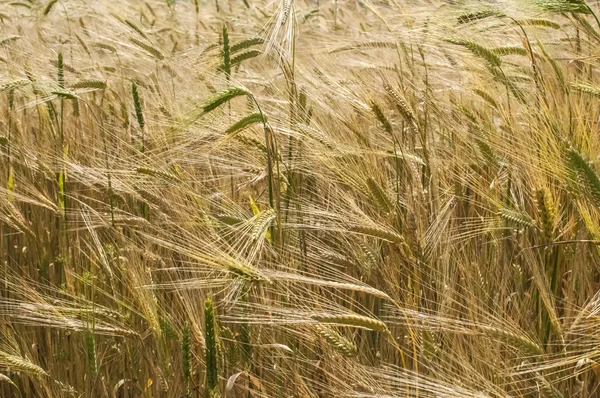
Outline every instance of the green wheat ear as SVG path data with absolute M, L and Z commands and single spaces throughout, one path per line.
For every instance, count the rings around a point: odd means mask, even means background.
M 230 46 L 227 26 L 224 23 L 223 28 L 223 69 L 226 76 L 227 81 L 230 81 L 231 71 Z
M 376 117 L 383 127 L 386 132 L 391 134 L 392 132 L 392 127 L 390 122 L 387 117 L 383 114 L 383 112 L 380 107 L 375 101 L 371 101 L 370 103 L 371 109 Z
M 249 95 L 250 93 L 246 90 L 242 88 L 236 87 L 232 87 L 221 92 L 217 94 L 205 102 L 202 106 L 202 113 L 206 114 L 216 109 L 222 105 L 232 100 L 233 98 L 244 95 Z
M 132 96 L 137 120 L 140 128 L 142 132 L 142 143 L 141 152 L 144 152 L 145 148 L 144 138 L 144 134 L 145 120 L 142 107 L 137 85 L 134 81 L 132 84 Z
M 487 9 L 489 10 L 485 10 L 468 13 L 459 16 L 457 20 L 458 24 L 464 24 L 473 22 L 491 17 L 502 17 L 506 15 L 498 10 L 491 9 Z
M 188 321 L 186 323 L 183 330 L 182 343 L 182 354 L 183 374 L 188 390 L 191 380 L 191 371 L 192 373 L 191 364 L 191 329 Z
M 53 7 L 57 2 L 59 0 L 50 0 L 45 7 L 43 11 L 43 15 L 45 16 L 49 14 Z
M 64 69 L 63 56 L 62 52 L 58 52 L 57 69 L 57 81 L 60 88 L 64 88 Z
M 90 330 L 86 330 L 84 334 L 84 346 L 87 360 L 88 370 L 94 378 L 97 373 L 97 367 L 96 345 L 94 332 Z
M 239 338 L 241 357 L 243 364 L 246 369 L 249 369 L 252 359 L 252 347 L 251 340 L 250 327 L 247 322 L 240 323 L 239 332 Z M 245 303 L 249 303 L 249 295 L 250 285 L 246 282 L 244 285 L 241 300 Z
M 264 43 L 264 39 L 263 39 L 259 37 L 252 37 L 254 38 L 247 39 L 243 41 L 233 45 L 230 48 L 230 53 L 232 54 L 239 51 L 243 50 L 255 45 L 259 45 Z
M 546 239 L 550 242 L 553 240 L 554 220 L 555 215 L 554 209 L 551 202 L 550 195 L 543 189 L 537 189 L 536 192 L 536 202 L 538 209 L 538 219 L 540 226 L 544 233 Z
M 538 26 L 551 28 L 556 29 L 560 29 L 561 25 L 558 23 L 554 21 L 546 19 L 536 18 L 529 18 L 531 19 L 526 19 L 518 21 L 517 23 L 519 24 L 533 26 Z
M 562 13 L 576 13 L 591 14 L 592 11 L 584 0 L 533 0 L 533 3 L 545 11 L 551 12 Z
M 208 297 L 205 301 L 205 307 L 204 311 L 205 321 L 205 350 L 206 372 L 206 379 L 208 394 L 210 397 L 215 396 L 217 392 L 218 382 L 217 355 L 214 312 L 212 298 Z
M 231 66 L 234 66 L 248 59 L 254 58 L 262 54 L 262 52 L 258 50 L 249 50 L 235 57 L 229 61 L 230 66 L 229 69 L 231 69 Z M 225 71 L 225 67 L 226 66 L 222 65 L 218 69 Z
M 240 120 L 231 126 L 226 130 L 226 134 L 232 135 L 242 130 L 251 125 L 264 122 L 263 116 L 260 112 L 256 112 L 245 117 Z
M 142 49 L 154 57 L 160 60 L 162 60 L 165 58 L 161 51 L 157 48 L 150 44 L 141 40 L 131 37 L 130 40 L 133 44 Z
M 575 181 L 579 189 L 590 196 L 590 200 L 596 205 L 600 205 L 600 179 L 593 168 L 576 149 L 571 148 L 567 150 L 567 158 L 568 164 L 572 177 Z
M 392 200 L 388 196 L 384 189 L 371 177 L 367 177 L 367 186 L 372 196 L 385 214 L 389 213 L 394 210 L 394 206 Z
M 454 37 L 447 37 L 441 39 L 444 41 L 453 44 L 462 46 L 466 48 L 471 51 L 474 55 L 483 59 L 492 67 L 498 67 L 501 65 L 501 61 L 498 55 L 491 50 L 484 46 L 475 42 L 469 40 L 461 39 Z

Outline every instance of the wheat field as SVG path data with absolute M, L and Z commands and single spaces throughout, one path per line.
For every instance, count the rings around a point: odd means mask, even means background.
M 600 183 L 598 159 L 600 155 L 600 3 L 581 0 L 214 0 L 85 1 L 81 0 L 1 0 L 0 13 L 0 397 L 298 397 L 307 398 L 478 397 L 597 397 L 600 380 Z

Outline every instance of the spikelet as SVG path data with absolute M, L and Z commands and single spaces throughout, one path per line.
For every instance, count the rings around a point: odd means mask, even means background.
M 560 87 L 564 88 L 566 87 L 564 74 L 560 65 L 550 55 L 547 51 L 544 45 L 538 40 L 537 45 L 544 55 L 545 58 L 551 66 L 554 72 Z
M 597 28 L 591 24 L 585 16 L 580 14 L 572 14 L 574 18 L 588 35 L 593 38 L 597 40 L 596 41 L 600 42 L 600 34 L 597 30 Z
M 356 345 L 338 333 L 334 330 L 332 328 L 320 325 L 316 325 L 315 328 L 316 333 L 327 341 L 327 343 L 333 347 L 336 351 L 343 355 L 348 357 L 352 357 L 357 355 L 357 349 Z
M 9 173 L 7 181 L 7 191 L 8 189 L 7 198 L 8 202 L 12 202 L 13 200 L 14 194 L 13 196 L 14 190 L 14 167 L 11 165 L 9 168 Z M 5 138 L 7 137 L 2 137 L 5 141 L 1 140 L 0 138 L 1 145 L 5 146 L 8 144 L 8 140 Z
M 155 194 L 139 188 L 136 188 L 136 191 L 146 203 L 155 205 L 160 208 L 164 211 L 168 210 L 172 208 L 172 204 L 166 200 L 162 197 Z
M 335 53 L 353 50 L 360 49 L 383 49 L 381 48 L 397 49 L 398 45 L 394 42 L 374 41 L 370 41 L 363 43 L 357 43 L 352 45 L 340 47 L 329 51 L 329 53 Z
M 215 216 L 216 219 L 220 222 L 229 226 L 235 226 L 243 224 L 246 221 L 242 218 L 233 216 L 226 214 L 220 214 Z
M 355 314 L 343 314 L 339 315 L 323 313 L 311 315 L 311 318 L 321 323 L 332 324 L 361 328 L 381 332 L 387 332 L 388 330 L 386 325 L 382 321 L 372 318 Z
M 18 390 L 19 390 L 17 386 L 9 377 L 4 374 L 0 373 L 0 381 L 2 381 L 6 382 L 10 384 Z
M 362 261 L 366 263 L 364 267 L 367 272 L 371 272 L 369 271 L 374 268 L 378 264 L 378 260 L 376 254 L 368 247 L 364 244 L 360 242 L 359 243 L 358 245 L 361 250 L 362 257 Z
M 545 236 L 548 241 L 553 241 L 554 221 L 554 210 L 552 204 L 551 206 L 549 195 L 542 189 L 538 189 L 536 192 L 536 199 L 538 211 L 538 220 L 541 228 Z
M 188 321 L 183 328 L 182 343 L 182 362 L 184 380 L 188 386 L 190 384 L 192 371 L 191 356 L 191 329 Z
M 167 380 L 162 369 L 158 366 L 153 366 L 155 376 L 157 380 L 158 387 L 161 392 L 165 393 L 169 391 L 169 385 Z
M 48 15 L 52 9 L 55 4 L 56 4 L 58 0 L 50 0 L 46 5 L 44 8 L 43 13 L 44 16 Z
M 65 89 L 58 89 L 60 90 L 55 90 L 51 91 L 51 94 L 53 94 L 60 98 L 64 98 L 74 100 L 76 100 L 80 98 L 73 92 L 69 90 Z
M 164 60 L 164 55 L 162 54 L 160 50 L 150 44 L 132 37 L 130 40 L 133 44 L 144 50 L 151 55 L 160 60 Z
M 229 81 L 231 73 L 231 64 L 229 38 L 227 26 L 223 23 L 222 33 L 223 31 L 223 70 L 225 74 L 227 80 Z
M 501 217 L 507 220 L 517 224 L 523 227 L 532 227 L 535 225 L 531 217 L 527 214 L 508 209 L 502 207 L 498 213 Z
M 263 211 L 254 217 L 252 230 L 251 234 L 252 240 L 259 240 L 263 238 L 266 234 L 271 223 L 276 217 L 275 211 L 272 209 L 268 209 Z
M 243 365 L 248 369 L 252 360 L 253 349 L 251 341 L 250 325 L 246 322 L 244 322 L 239 325 L 239 346 Z M 249 301 L 249 290 L 250 288 L 248 283 L 245 283 L 242 289 L 242 293 L 240 299 L 243 303 L 247 304 Z
M 367 185 L 371 194 L 380 206 L 382 211 L 386 214 L 391 212 L 395 208 L 392 202 L 387 195 L 385 191 L 381 187 L 372 177 L 367 177 Z
M 228 135 L 232 135 L 242 130 L 251 125 L 264 122 L 262 113 L 258 112 L 246 116 L 228 128 L 225 133 Z
M 18 79 L 10 81 L 0 84 L 0 93 L 1 93 L 8 90 L 13 90 L 27 85 L 31 83 L 32 82 L 28 79 Z
M 75 83 L 70 86 L 71 89 L 93 89 L 102 90 L 106 89 L 107 85 L 106 81 L 94 79 L 87 79 L 85 80 L 81 80 Z
M 248 39 L 233 45 L 230 48 L 230 53 L 232 54 L 239 51 L 243 50 L 255 45 L 259 45 L 264 43 L 264 39 L 263 39 L 259 37 L 255 37 Z
M 533 19 L 526 19 L 518 21 L 517 23 L 524 25 L 534 26 L 538 26 L 547 27 L 555 29 L 560 29 L 561 27 L 562 26 L 558 23 L 554 21 L 547 19 L 535 18 L 531 18 Z
M 206 374 L 206 383 L 209 397 L 217 392 L 218 382 L 217 355 L 217 351 L 215 329 L 215 325 L 216 321 L 214 316 L 214 312 L 212 298 L 208 297 L 205 301 L 204 306 L 205 328 L 205 352 Z
M 512 332 L 486 325 L 479 325 L 478 328 L 480 332 L 492 338 L 497 339 L 519 349 L 525 353 L 534 356 L 544 355 L 544 352 L 540 346 L 525 336 L 518 335 Z
M 58 52 L 57 69 L 57 79 L 58 85 L 61 89 L 64 88 L 64 69 L 63 56 L 62 52 Z
M 137 173 L 157 177 L 170 182 L 181 182 L 180 178 L 177 176 L 173 174 L 159 170 L 145 167 L 138 167 L 136 170 Z
M 401 245 L 405 245 L 405 239 L 400 235 L 395 232 L 385 229 L 376 227 L 360 226 L 354 226 L 350 228 L 350 231 L 377 238 L 381 239 Z
M 16 7 L 21 7 L 29 9 L 31 9 L 31 5 L 30 4 L 26 2 L 15 1 L 13 2 L 8 3 L 8 5 Z
M 109 52 L 116 53 L 117 51 L 117 49 L 113 46 L 109 44 L 101 42 L 92 43 L 92 46 L 98 48 L 109 51 Z
M 279 22 L 280 27 L 281 26 L 285 25 L 289 17 L 293 0 L 283 0 L 283 6 L 282 13 L 278 22 Z
M 491 17 L 501 17 L 505 15 L 498 10 L 491 9 L 487 9 L 489 10 L 484 10 L 480 11 L 472 12 L 460 15 L 457 19 L 458 24 L 464 24 L 484 19 Z
M 499 56 L 512 55 L 518 55 L 527 56 L 528 54 L 525 48 L 518 46 L 503 46 L 505 47 L 500 47 L 492 48 L 490 51 Z
M 16 41 L 22 37 L 20 36 L 16 36 L 10 36 L 0 40 L 0 47 L 5 46 L 11 43 Z
M 162 316 L 159 315 L 158 320 L 159 326 L 162 334 L 164 334 L 167 338 L 175 340 L 177 340 L 177 334 L 175 329 L 173 325 L 170 320 L 166 317 Z
M 236 134 L 232 137 L 241 143 L 245 146 L 249 147 L 253 147 L 263 152 L 266 152 L 266 147 L 263 142 L 260 141 L 254 138 L 246 136 L 242 134 Z
M 137 120 L 140 127 L 143 131 L 145 124 L 145 119 L 143 113 L 142 106 L 137 85 L 134 81 L 132 84 L 131 92 L 132 90 L 132 96 L 134 104 L 136 115 Z
M 14 371 L 22 372 L 33 376 L 40 377 L 44 377 L 49 375 L 44 369 L 33 363 L 27 359 L 20 356 L 8 354 L 8 353 L 0 351 L 0 365 L 7 367 Z
M 545 397 L 550 398 L 564 398 L 564 395 L 556 388 L 544 377 L 538 373 L 535 378 L 539 384 L 542 391 Z
M 591 9 L 586 4 L 585 0 L 533 0 L 533 3 L 540 7 L 543 10 L 548 12 L 563 13 L 577 13 L 588 14 L 592 13 Z
M 391 124 L 384 114 L 380 107 L 376 102 L 372 100 L 370 103 L 370 107 L 380 123 L 381 123 L 383 127 L 386 132 L 391 134 L 392 132 L 392 128 Z
M 205 102 L 202 106 L 203 115 L 216 109 L 222 105 L 230 101 L 234 98 L 240 96 L 248 95 L 250 94 L 246 89 L 238 87 L 231 87 L 217 94 Z
M 259 50 L 250 50 L 236 56 L 232 59 L 231 60 L 231 66 L 233 66 L 239 64 L 244 61 L 258 56 L 262 54 L 263 53 Z
M 571 88 L 577 91 L 584 93 L 593 95 L 597 97 L 600 97 L 600 89 L 596 87 L 589 84 L 583 83 L 575 83 L 571 85 Z
M 416 122 L 416 118 L 414 113 L 403 98 L 388 84 L 384 82 L 384 88 L 388 94 L 393 100 L 396 107 L 402 115 L 410 125 L 414 132 L 420 131 Z
M 86 330 L 84 333 L 84 348 L 86 355 L 88 370 L 94 378 L 97 373 L 98 366 L 97 362 L 96 349 L 95 337 L 94 332 L 90 330 Z
M 5 208 L 5 212 L 6 212 L 9 219 L 20 232 L 27 234 L 35 238 L 36 236 L 32 230 L 28 226 L 29 223 L 17 208 L 9 201 L 4 203 Z
M 591 202 L 600 207 L 600 180 L 594 169 L 592 167 L 575 148 L 571 148 L 567 150 L 567 161 L 572 177 L 577 183 L 578 188 L 582 189 L 583 192 L 589 194 Z
M 233 274 L 244 280 L 251 281 L 258 281 L 264 279 L 250 266 L 238 263 L 231 263 L 227 265 L 227 270 Z
M 487 102 L 495 108 L 498 108 L 497 102 L 494 99 L 490 94 L 483 90 L 479 89 L 474 89 L 474 93 Z
M 469 40 L 461 39 L 453 37 L 446 37 L 441 40 L 450 43 L 462 46 L 468 49 L 476 56 L 482 58 L 492 67 L 498 67 L 502 64 L 499 56 L 489 49 L 484 46 Z
M 132 29 L 137 33 L 144 38 L 144 39 L 149 40 L 148 36 L 144 33 L 140 27 L 132 21 L 128 19 L 124 19 L 122 22 L 126 25 Z

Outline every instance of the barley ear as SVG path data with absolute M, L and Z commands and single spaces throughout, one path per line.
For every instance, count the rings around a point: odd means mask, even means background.
M 259 45 L 264 43 L 264 39 L 263 39 L 259 37 L 255 37 L 248 39 L 233 45 L 230 48 L 230 53 L 232 54 L 255 45 Z
M 241 357 L 244 366 L 247 370 L 249 368 L 252 360 L 252 351 L 250 327 L 247 322 L 240 323 L 239 332 L 239 338 Z M 249 295 L 250 285 L 246 282 L 243 288 L 243 292 L 241 298 L 242 301 L 247 304 L 249 301 Z
M 137 39 L 132 37 L 130 41 L 138 47 L 144 50 L 151 55 L 156 58 L 160 60 L 164 60 L 164 56 L 160 50 L 152 45 L 146 42 Z
M 141 103 L 137 85 L 134 81 L 132 84 L 132 96 L 134 104 L 136 115 L 137 120 L 140 128 L 142 132 L 142 141 L 141 152 L 144 152 L 145 149 L 144 136 L 145 119 L 143 113 L 142 105 Z
M 248 91 L 242 88 L 238 87 L 232 87 L 221 92 L 209 99 L 201 106 L 202 110 L 202 114 L 206 114 L 216 109 L 222 105 L 229 102 L 234 98 L 240 96 L 247 95 L 251 95 Z
M 191 329 L 188 321 L 186 323 L 183 330 L 182 343 L 182 355 L 183 375 L 188 391 L 190 386 L 192 369 L 191 366 Z
M 58 0 L 50 0 L 44 8 L 43 13 L 44 16 L 48 15 L 52 9 L 55 4 L 56 4 Z
M 34 376 L 39 377 L 45 377 L 49 374 L 43 369 L 29 360 L 20 356 L 14 355 L 4 352 L 0 351 L 0 366 L 9 368 L 14 371 L 21 372 Z
M 567 150 L 567 160 L 569 168 L 577 189 L 583 194 L 587 194 L 592 203 L 596 205 L 600 205 L 600 179 L 593 168 L 576 149 L 572 148 Z
M 223 68 L 227 81 L 231 80 L 230 79 L 231 73 L 231 61 L 230 54 L 231 56 L 229 38 L 227 26 L 224 23 L 223 28 Z
M 390 122 L 384 114 L 380 107 L 375 101 L 371 101 L 370 105 L 373 112 L 376 117 L 383 127 L 386 132 L 390 134 L 392 133 L 392 127 Z
M 245 117 L 241 119 L 237 122 L 228 128 L 225 133 L 228 135 L 233 135 L 251 125 L 264 122 L 263 116 L 260 112 L 256 112 Z
M 206 373 L 206 383 L 209 397 L 215 396 L 217 392 L 218 383 L 217 352 L 215 330 L 215 324 L 213 304 L 212 298 L 208 297 L 205 301 L 204 315 L 205 317 L 205 351 Z
M 524 227 L 532 227 L 535 225 L 533 221 L 529 215 L 524 213 L 505 208 L 501 208 L 498 213 L 500 217 L 518 225 Z
M 475 42 L 469 40 L 452 37 L 441 38 L 444 41 L 453 44 L 462 46 L 470 50 L 472 54 L 478 57 L 483 59 L 492 67 L 498 67 L 501 65 L 501 61 L 498 55 L 491 50 L 484 46 Z
M 329 324 L 352 327 L 381 332 L 388 332 L 388 329 L 385 323 L 377 319 L 355 314 L 335 314 L 320 313 L 311 315 L 311 318 L 323 324 Z
M 86 355 L 88 370 L 93 377 L 95 377 L 97 373 L 98 366 L 97 362 L 96 349 L 96 345 L 94 332 L 90 330 L 86 330 L 84 333 L 84 348 Z
M 338 352 L 343 355 L 348 357 L 352 357 L 357 355 L 357 349 L 356 345 L 338 333 L 332 328 L 320 325 L 316 325 L 315 328 L 316 333 L 320 336 L 331 346 Z
M 538 209 L 538 219 L 540 226 L 544 233 L 546 239 L 550 242 L 553 240 L 554 222 L 554 210 L 552 205 L 550 201 L 550 198 L 546 191 L 542 189 L 538 189 L 536 192 L 536 201 Z
M 64 69 L 63 56 L 62 52 L 58 52 L 57 72 L 57 81 L 60 88 L 64 88 Z

